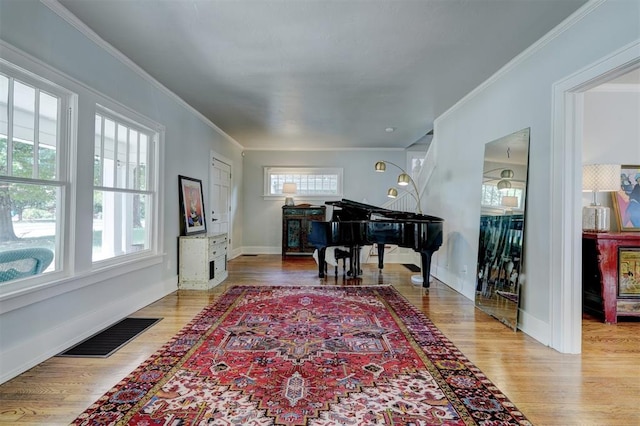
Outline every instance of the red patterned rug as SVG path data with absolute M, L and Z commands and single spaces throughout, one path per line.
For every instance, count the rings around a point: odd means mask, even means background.
M 367 425 L 531 425 L 522 413 L 419 311 L 391 287 L 238 287 L 230 289 L 213 304 L 205 309 L 175 337 L 78 417 L 73 424 L 80 425 L 128 424 L 133 425 Z

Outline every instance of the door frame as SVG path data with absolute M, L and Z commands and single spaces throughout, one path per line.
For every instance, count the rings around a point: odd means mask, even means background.
M 582 333 L 582 273 L 581 269 L 582 255 L 581 237 L 582 183 L 582 157 L 584 92 L 629 71 L 640 65 L 640 41 L 635 41 L 564 79 L 554 84 L 552 93 L 551 162 L 549 218 L 551 219 L 549 229 L 550 241 L 549 262 L 552 282 L 549 298 L 550 339 L 548 344 L 561 353 L 581 353 Z

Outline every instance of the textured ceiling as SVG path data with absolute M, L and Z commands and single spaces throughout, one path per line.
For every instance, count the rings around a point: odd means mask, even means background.
M 246 149 L 404 148 L 421 140 L 433 127 L 433 120 L 584 4 L 585 0 L 546 1 L 542 0 L 380 0 L 358 1 L 306 0 L 215 1 L 211 0 L 60 0 L 61 4 L 105 40 L 218 126 Z

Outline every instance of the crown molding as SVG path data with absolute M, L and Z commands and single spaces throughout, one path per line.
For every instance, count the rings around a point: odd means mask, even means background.
M 490 77 L 456 103 L 439 117 L 436 118 L 436 122 L 452 113 L 478 95 L 498 80 L 534 55 L 549 43 L 555 39 L 591 13 L 607 0 L 592 0 L 579 9 L 547 33 L 541 38 L 506 64 Z
M 125 55 L 103 39 L 56 0 L 40 0 L 40 2 L 76 29 L 100 48 L 112 56 L 163 93 L 188 110 L 207 125 L 237 147 L 241 149 L 245 149 L 242 145 L 221 129 L 214 123 L 161 83 L 145 71 Z

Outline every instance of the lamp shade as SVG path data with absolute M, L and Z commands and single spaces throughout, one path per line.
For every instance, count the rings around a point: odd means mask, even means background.
M 510 179 L 514 177 L 514 171 L 510 169 L 503 169 L 500 175 L 502 179 Z
M 297 190 L 297 186 L 296 183 L 291 182 L 287 182 L 283 184 L 282 194 L 296 194 Z
M 497 185 L 497 189 L 500 190 L 510 189 L 512 186 L 511 182 L 507 180 L 500 180 Z
M 387 195 L 390 198 L 397 198 L 398 194 L 398 191 L 394 188 L 389 188 Z
M 583 190 L 585 191 L 604 192 L 602 191 L 610 192 L 619 190 L 621 186 L 620 176 L 621 174 L 621 166 L 616 164 L 590 164 L 586 165 L 583 165 L 583 176 L 582 180 L 583 184 Z
M 501 200 L 501 205 L 507 207 L 517 207 L 518 205 L 518 198 L 515 196 L 503 196 Z
M 398 177 L 398 179 L 397 184 L 401 186 L 406 186 L 410 184 L 411 178 L 408 174 L 404 173 L 401 173 Z
M 386 169 L 386 165 L 384 161 L 379 161 L 375 163 L 375 171 L 378 172 L 384 172 Z

